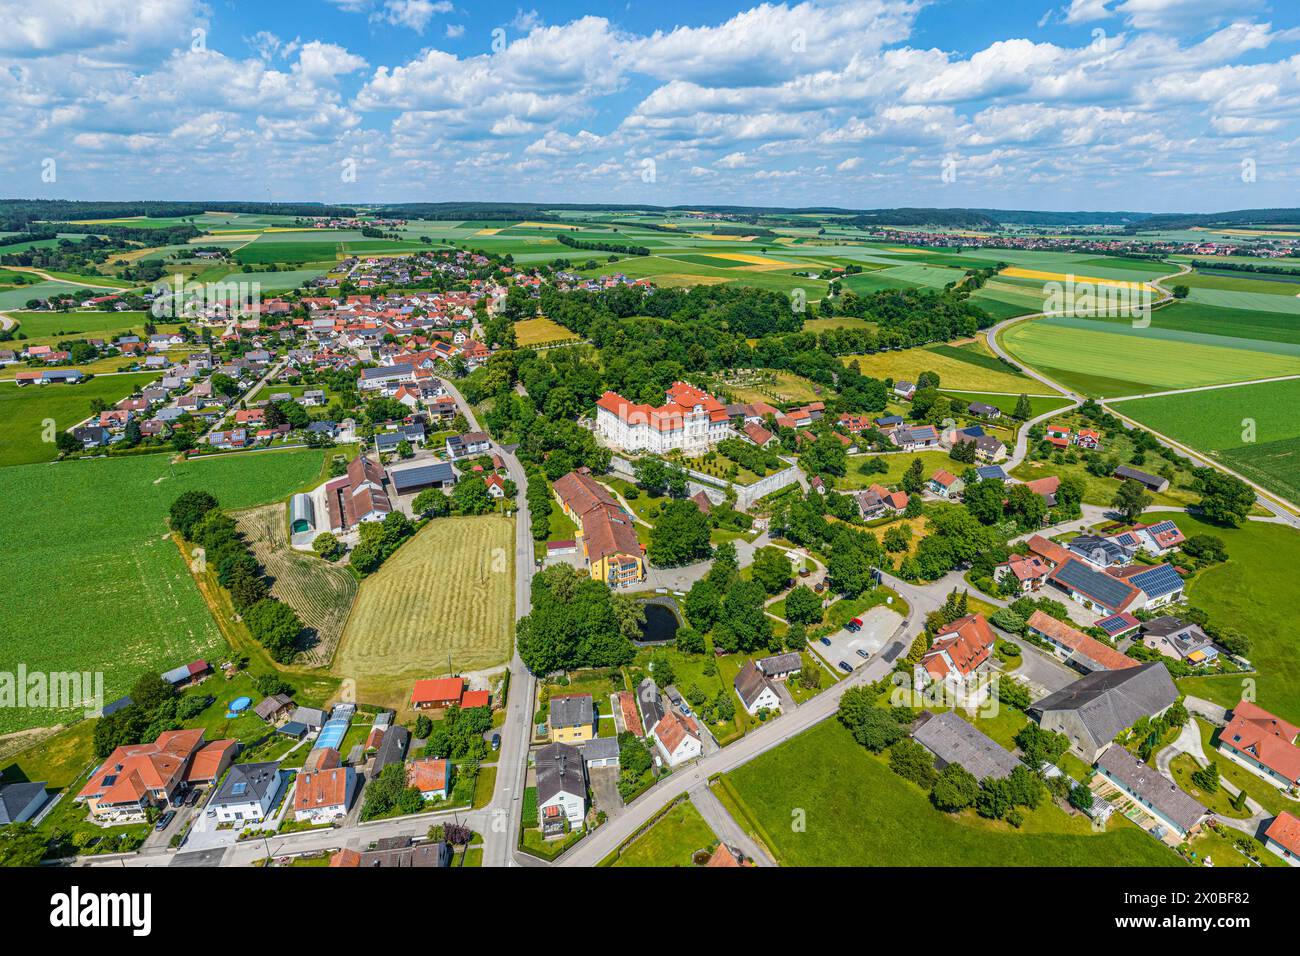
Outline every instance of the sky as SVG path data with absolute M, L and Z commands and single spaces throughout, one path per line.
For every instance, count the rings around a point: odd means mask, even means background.
M 0 198 L 324 201 L 342 203 L 467 201 L 875 207 L 910 206 L 1064 210 L 1203 211 L 1300 205 L 1300 2 L 1285 0 L 810 0 L 799 3 L 699 0 L 515 3 L 448 0 L 0 0 L 0 116 L 9 135 L 0 139 Z

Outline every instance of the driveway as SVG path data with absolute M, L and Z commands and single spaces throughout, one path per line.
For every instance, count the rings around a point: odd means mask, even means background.
M 623 813 L 624 805 L 618 787 L 620 771 L 618 767 L 593 767 L 588 770 L 589 785 L 592 793 L 594 805 L 599 810 L 603 810 L 611 819 Z

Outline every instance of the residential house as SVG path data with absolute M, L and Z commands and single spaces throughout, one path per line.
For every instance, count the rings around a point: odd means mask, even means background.
M 1183 600 L 1185 589 L 1185 581 L 1177 569 L 1167 563 L 1153 566 L 1135 565 L 1118 569 L 1111 569 L 1108 573 L 1140 591 L 1136 607 L 1140 609 L 1152 609 L 1179 602 Z
M 1095 569 L 1072 556 L 1053 569 L 1049 581 L 1088 610 L 1098 610 L 1110 615 L 1141 606 L 1139 590 L 1123 580 Z
M 1123 747 L 1115 746 L 1105 750 L 1097 761 L 1097 770 L 1108 780 L 1162 824 L 1170 828 L 1182 842 L 1195 833 L 1209 811 L 1156 769 L 1139 760 Z
M 741 669 L 733 681 L 734 688 L 749 715 L 755 715 L 761 710 L 773 711 L 781 709 L 781 701 L 771 680 L 750 659 Z
M 1110 539 L 1086 534 L 1081 534 L 1068 543 L 1067 548 L 1071 553 L 1098 570 L 1106 570 L 1112 567 L 1122 567 L 1131 563 L 1131 553 Z
M 48 799 L 45 781 L 39 782 L 18 782 L 0 785 L 0 826 L 17 823 L 31 822 L 45 805 Z
M 919 451 L 938 448 L 940 444 L 940 435 L 933 425 L 920 425 L 918 426 L 900 426 L 894 429 L 890 436 L 894 444 L 905 451 Z
M 874 483 L 855 497 L 860 512 L 864 518 L 869 520 L 898 514 L 906 509 L 909 499 L 908 495 L 902 491 L 891 491 L 879 483 Z
M 432 709 L 443 709 L 459 704 L 464 688 L 464 679 L 459 677 L 417 680 L 414 685 L 410 701 L 412 707 L 419 710 Z
M 240 748 L 239 742 L 232 739 L 221 739 L 203 745 L 194 753 L 185 777 L 186 783 L 191 786 L 208 785 L 215 783 L 232 763 Z
M 702 742 L 697 724 L 693 718 L 689 718 L 670 708 L 654 726 L 651 733 L 657 748 L 669 766 L 673 767 L 702 754 Z
M 916 687 L 924 687 L 931 683 L 943 683 L 955 689 L 968 688 L 976 682 L 978 674 L 986 667 L 997 638 L 983 615 L 976 613 L 967 615 L 941 628 L 936 634 L 935 642 L 925 653 L 915 669 Z
M 1158 651 L 1163 655 L 1195 666 L 1209 663 L 1218 657 L 1219 652 L 1212 640 L 1197 624 L 1171 616 L 1163 616 L 1141 624 L 1141 640 L 1148 647 Z
M 564 743 L 554 742 L 538 750 L 535 756 L 535 772 L 539 818 L 545 834 L 563 832 L 566 824 L 570 827 L 582 826 L 586 813 L 587 780 L 584 760 L 576 748 Z
M 1030 711 L 1045 729 L 1065 734 L 1070 742 L 1070 749 L 1089 763 L 1094 762 L 1119 734 L 1144 717 L 1154 718 L 1160 715 L 1180 696 L 1163 663 L 1152 662 L 1114 670 L 1098 670 L 1035 702 Z
M 994 580 L 1000 583 L 1009 576 L 1015 579 L 1022 594 L 1038 590 L 1047 581 L 1053 566 L 1037 554 L 1022 555 L 1013 552 L 1006 561 L 996 566 L 994 570 Z
M 1002 411 L 1000 408 L 981 402 L 976 401 L 969 404 L 966 410 L 969 414 L 988 419 L 996 419 L 1001 417 Z
M 489 436 L 482 432 L 468 432 L 460 435 L 450 436 L 446 439 L 445 446 L 448 456 L 455 460 L 490 453 L 491 445 Z
M 294 819 L 299 822 L 309 822 L 319 824 L 336 821 L 345 817 L 350 807 L 357 788 L 357 777 L 353 767 L 340 767 L 337 751 L 325 750 L 333 757 L 325 757 L 315 769 L 298 773 L 294 796 Z
M 573 471 L 553 482 L 552 490 L 562 510 L 578 527 L 577 543 L 587 559 L 592 579 L 603 581 L 613 587 L 630 585 L 641 581 L 645 575 L 644 554 L 631 518 L 603 486 L 585 473 Z
M 274 807 L 280 790 L 282 779 L 278 761 L 233 765 L 206 806 L 209 811 L 215 809 L 218 822 L 239 824 L 258 823 L 266 819 Z
M 1085 634 L 1066 623 L 1056 619 L 1039 610 L 1035 610 L 1027 622 L 1028 633 L 1047 643 L 1058 658 L 1086 673 L 1098 670 L 1113 670 L 1139 666 L 1138 662 L 1109 646 Z
M 1300 866 L 1300 818 L 1284 810 L 1276 816 L 1265 832 L 1263 841 L 1266 848 L 1280 857 L 1293 867 Z
M 447 759 L 421 757 L 411 761 L 406 766 L 407 786 L 418 789 L 425 800 L 447 800 L 450 792 L 451 766 Z
M 77 802 L 85 803 L 96 820 L 114 824 L 144 821 L 148 805 L 164 806 L 182 786 L 192 757 L 203 743 L 203 729 L 165 731 L 153 742 L 117 747 L 92 774 L 75 798 Z
M 1243 700 L 1232 708 L 1229 722 L 1219 735 L 1219 751 L 1257 775 L 1284 790 L 1300 787 L 1300 747 L 1296 743 L 1300 728 L 1280 718 L 1249 701 Z
M 548 737 L 553 742 L 574 744 L 584 742 L 596 736 L 596 717 L 593 699 L 590 694 L 574 694 L 570 695 L 553 696 L 549 701 Z
M 906 380 L 900 380 L 894 383 L 893 392 L 898 398 L 909 401 L 913 398 L 916 390 L 916 385 L 912 381 Z
M 788 652 L 759 659 L 755 662 L 758 669 L 766 676 L 772 680 L 784 680 L 791 676 L 801 672 L 803 665 L 802 656 L 796 652 Z
M 393 764 L 401 765 L 405 760 L 410 744 L 410 732 L 406 727 L 399 725 L 390 725 L 383 731 L 381 740 L 369 768 L 369 779 L 376 779 L 385 768 Z
M 964 489 L 964 480 L 940 468 L 927 482 L 927 488 L 931 493 L 946 499 L 957 498 Z

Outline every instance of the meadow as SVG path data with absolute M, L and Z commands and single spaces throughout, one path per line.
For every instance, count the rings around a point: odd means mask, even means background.
M 333 671 L 338 677 L 355 679 L 360 698 L 401 709 L 407 706 L 411 683 L 418 678 L 490 667 L 509 659 L 514 627 L 513 572 L 514 522 L 499 515 L 468 518 L 449 518 L 434 520 L 395 553 L 362 584 L 335 657 Z
M 324 453 L 314 449 L 215 456 L 206 460 L 175 463 L 165 454 L 0 468 L 0 495 L 22 507 L 8 509 L 0 523 L 0 580 L 5 580 L 5 643 L 0 669 L 12 670 L 22 661 L 30 671 L 103 671 L 106 699 L 122 696 L 143 670 L 160 671 L 200 656 L 225 653 L 220 634 L 164 521 L 171 502 L 185 490 L 202 489 L 214 494 L 225 508 L 239 509 L 278 500 L 323 475 Z M 0 710 L 0 733 L 57 723 L 80 712 L 9 708 Z
M 719 840 L 688 798 L 673 806 L 630 842 L 620 849 L 616 859 L 611 865 L 615 867 L 688 867 L 693 865 L 692 855 L 698 850 L 710 850 Z
M 111 405 L 158 378 L 157 372 L 98 377 L 78 385 L 57 384 L 44 386 L 36 385 L 19 386 L 10 381 L 0 381 L 0 467 L 52 461 L 58 456 L 56 446 L 45 438 L 47 420 L 53 421 L 55 430 L 64 430 L 91 416 L 91 401 L 97 398 Z
M 915 381 L 922 371 L 930 371 L 939 375 L 940 387 L 984 392 L 1044 393 L 1045 387 L 1001 362 L 989 353 L 982 343 L 971 343 L 968 347 L 932 346 L 874 353 L 869 355 L 843 356 L 842 360 L 846 365 L 855 361 L 862 373 L 873 377 Z
M 1085 319 L 1061 317 L 1023 322 L 1001 332 L 1001 342 L 1012 356 L 1067 386 L 1094 396 L 1115 396 L 1241 381 L 1300 372 L 1300 355 L 1279 354 L 1269 349 L 1282 349 L 1286 346 L 1257 343 L 1255 348 L 1239 340 L 1219 339 L 1224 345 L 1208 344 L 1208 336 Z
M 1159 432 L 1187 444 L 1293 501 L 1300 499 L 1300 423 L 1293 411 L 1300 406 L 1300 379 L 1295 379 L 1118 403 L 1116 410 Z
M 579 337 L 567 329 L 550 319 L 543 317 L 521 320 L 513 325 L 519 347 L 525 348 L 566 342 L 577 341 Z
M 1067 814 L 1048 801 L 1026 814 L 1022 829 L 980 818 L 971 809 L 953 816 L 934 810 L 922 789 L 890 771 L 886 757 L 874 756 L 854 742 L 849 732 L 833 718 L 722 776 L 744 828 L 757 833 L 784 866 L 895 866 L 900 859 L 914 866 L 1178 866 L 1180 858 L 1126 821 L 1112 822 L 1106 832 L 1094 833 L 1086 817 Z M 806 829 L 797 833 L 791 825 L 792 812 L 803 809 Z
M 104 338 L 133 331 L 142 335 L 145 323 L 151 320 L 148 314 L 142 311 L 104 312 L 100 311 L 44 312 L 15 311 L 7 313 L 9 317 L 19 323 L 19 330 L 28 337 L 29 344 L 51 339 L 70 339 L 76 337 L 91 337 Z

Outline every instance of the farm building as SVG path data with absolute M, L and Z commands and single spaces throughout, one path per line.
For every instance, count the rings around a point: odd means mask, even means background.
M 429 488 L 444 489 L 455 485 L 457 475 L 451 463 L 441 463 L 418 465 L 398 470 L 390 470 L 389 477 L 394 489 L 399 495 L 416 492 Z
M 1000 779 L 1007 778 L 1020 762 L 1018 758 L 955 713 L 950 711 L 928 716 L 913 734 L 915 740 L 935 755 L 941 767 L 957 763 L 981 781 L 989 778 Z
M 1169 480 L 1159 476 L 1153 475 L 1127 465 L 1121 465 L 1115 469 L 1115 476 L 1121 480 L 1134 480 L 1141 484 L 1151 491 L 1159 493 L 1166 491 L 1169 485 Z
M 460 702 L 464 686 L 463 678 L 426 679 L 415 681 L 410 702 L 414 709 L 436 709 L 449 707 Z
M 209 664 L 201 659 L 165 672 L 161 675 L 162 679 L 175 686 L 181 686 L 192 682 L 209 673 L 211 669 Z
M 303 493 L 298 493 L 291 498 L 291 529 L 294 534 L 309 532 L 315 529 L 315 512 L 313 500 L 310 495 Z

